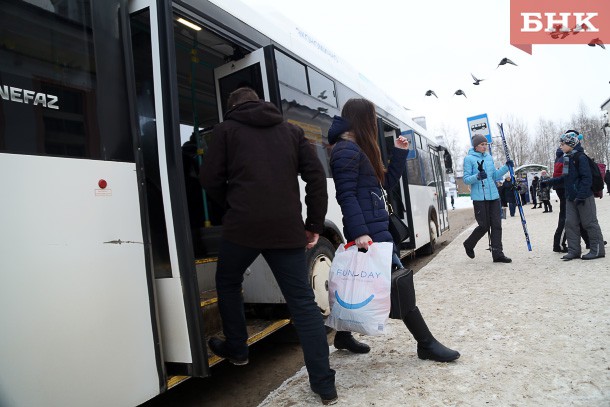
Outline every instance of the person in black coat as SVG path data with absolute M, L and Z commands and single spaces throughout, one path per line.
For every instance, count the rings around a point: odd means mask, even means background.
M 267 261 L 286 301 L 302 347 L 311 389 L 320 396 L 325 405 L 336 402 L 335 371 L 330 368 L 326 330 L 309 281 L 305 252 L 316 244 L 323 230 L 328 200 L 326 178 L 322 165 L 302 129 L 285 121 L 276 106 L 260 99 L 254 90 L 244 87 L 236 90 L 229 95 L 225 120 L 214 129 L 212 139 L 200 170 L 200 180 L 208 195 L 225 208 L 216 275 L 216 289 L 225 340 L 213 336 L 208 342 L 211 351 L 237 365 L 248 364 L 247 333 L 242 292 L 243 275 L 252 262 L 260 255 Z M 303 222 L 299 182 L 299 176 L 305 183 L 306 218 Z
M 504 181 L 499 190 L 501 199 L 503 206 L 508 206 L 511 218 L 515 216 L 517 202 L 515 196 L 515 187 L 513 187 L 510 177 L 506 177 Z
M 542 208 L 542 202 L 537 202 L 537 196 L 539 184 L 539 178 L 538 176 L 534 176 L 532 183 L 530 187 L 530 195 L 533 205 L 532 209 Z
M 606 184 L 607 188 L 607 193 L 610 194 L 610 169 L 607 169 L 605 175 L 604 180 Z
M 393 240 L 388 228 L 389 215 L 386 209 L 381 188 L 390 191 L 398 182 L 405 167 L 409 144 L 407 139 L 401 136 L 395 141 L 395 146 L 392 150 L 392 157 L 388 170 L 384 167 L 379 147 L 377 143 L 378 131 L 375 107 L 372 102 L 365 99 L 350 99 L 345 103 L 340 116 L 335 116 L 328 135 L 329 142 L 333 146 L 330 163 L 336 190 L 336 197 L 342 211 L 344 232 L 347 241 L 353 241 L 361 249 L 365 249 L 374 242 L 392 242 Z M 460 353 L 444 346 L 432 336 L 416 304 L 412 273 L 408 273 L 410 280 L 405 295 L 408 311 L 403 318 L 404 323 L 417 341 L 417 354 L 420 359 L 429 359 L 442 362 L 449 362 L 459 358 Z M 340 331 L 335 334 L 334 344 L 337 349 L 346 349 L 355 353 L 366 353 L 370 351 L 370 346 L 356 340 L 349 331 Z M 401 260 L 394 256 L 393 262 L 397 268 L 402 268 Z

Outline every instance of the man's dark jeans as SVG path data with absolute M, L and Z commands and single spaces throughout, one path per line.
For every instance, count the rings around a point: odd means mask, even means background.
M 247 335 L 242 293 L 243 274 L 259 254 L 265 258 L 271 269 L 286 301 L 301 344 L 312 390 L 317 393 L 328 394 L 335 390 L 334 372 L 329 365 L 329 347 L 322 316 L 314 298 L 314 294 L 308 280 L 304 248 L 290 249 L 259 249 L 242 246 L 223 239 L 220 246 L 218 266 L 216 276 L 216 287 L 223 326 L 228 351 L 239 356 L 247 356 L 248 350 L 246 343 Z

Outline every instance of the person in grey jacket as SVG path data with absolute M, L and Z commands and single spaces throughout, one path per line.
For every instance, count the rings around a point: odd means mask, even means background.
M 513 164 L 511 160 L 507 161 L 506 165 L 496 170 L 491 154 L 487 153 L 488 144 L 485 136 L 478 134 L 473 136 L 472 141 L 473 148 L 470 149 L 464 160 L 464 182 L 470 186 L 476 220 L 478 225 L 464 243 L 466 254 L 471 258 L 475 257 L 474 249 L 479 240 L 486 234 L 490 233 L 490 248 L 494 262 L 511 263 L 511 259 L 504 255 L 502 244 L 502 229 L 501 225 L 499 193 L 495 181 L 500 181 Z

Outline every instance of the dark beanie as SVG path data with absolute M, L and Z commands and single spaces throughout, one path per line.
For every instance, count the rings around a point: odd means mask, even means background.
M 340 116 L 334 116 L 333 121 L 329 129 L 328 136 L 328 140 L 331 145 L 337 142 L 340 135 L 350 130 L 351 126 L 349 122 L 345 119 Z
M 472 143 L 473 147 L 477 147 L 480 144 L 484 142 L 487 142 L 487 138 L 485 136 L 478 134 L 477 134 L 472 137 Z

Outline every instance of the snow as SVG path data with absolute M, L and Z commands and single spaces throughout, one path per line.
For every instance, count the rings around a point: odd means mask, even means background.
M 433 334 L 444 344 L 459 351 L 462 356 L 456 362 L 445 364 L 417 359 L 416 343 L 401 321 L 390 320 L 390 332 L 387 336 L 359 338 L 372 346 L 371 354 L 357 355 L 331 349 L 331 367 L 336 370 L 336 382 L 340 406 L 610 406 L 610 256 L 592 261 L 575 260 L 567 262 L 560 260 L 561 254 L 552 252 L 552 240 L 558 214 L 558 206 L 553 201 L 554 213 L 543 213 L 528 206 L 524 208 L 533 250 L 528 252 L 519 216 L 502 221 L 504 253 L 514 260 L 511 264 L 493 263 L 486 248 L 487 238 L 482 238 L 475 250 L 477 258 L 471 259 L 465 255 L 462 244 L 475 225 L 456 238 L 415 276 L 417 303 Z M 302 369 L 267 397 L 260 406 L 298 406 L 321 405 L 320 399 L 310 390 L 306 370 Z M 596 199 L 598 217 L 607 241 L 610 236 L 610 197 L 606 196 L 601 200 Z M 458 197 L 456 205 L 467 205 L 469 197 Z

